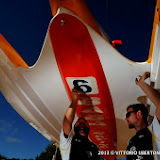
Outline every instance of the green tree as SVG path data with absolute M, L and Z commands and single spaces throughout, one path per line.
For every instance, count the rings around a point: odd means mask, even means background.
M 61 160 L 61 157 L 59 148 L 54 145 L 50 145 L 52 144 L 48 145 L 46 148 L 46 151 L 41 153 L 39 157 L 38 155 L 35 160 L 52 160 L 53 156 L 53 154 L 54 156 L 56 152 L 56 160 Z M 56 151 L 57 148 L 57 153 Z
M 5 160 L 8 159 L 4 156 L 0 155 L 0 160 Z

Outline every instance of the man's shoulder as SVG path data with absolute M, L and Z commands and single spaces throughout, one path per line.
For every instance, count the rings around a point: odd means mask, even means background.
M 146 127 L 142 129 L 138 132 L 136 133 L 138 134 L 136 134 L 138 138 L 146 137 L 147 136 L 151 136 L 150 129 L 149 131 L 148 127 Z
M 143 143 L 146 142 L 150 143 L 152 139 L 152 135 L 148 128 L 146 128 L 148 127 L 144 128 L 139 131 L 129 140 L 129 144 L 127 145 L 131 144 L 135 144 L 135 145 L 139 144 L 143 142 Z
M 98 146 L 94 143 L 90 141 L 88 142 L 90 142 L 90 146 L 96 150 L 99 150 Z

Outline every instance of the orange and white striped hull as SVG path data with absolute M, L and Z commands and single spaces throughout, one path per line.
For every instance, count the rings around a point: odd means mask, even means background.
M 0 53 L 0 89 L 7 100 L 20 115 L 32 126 L 53 143 L 59 141 L 59 135 L 62 127 L 63 117 L 68 106 L 70 105 L 71 91 L 75 85 L 82 89 L 90 98 L 92 102 L 88 104 L 78 101 L 77 117 L 83 117 L 87 119 L 91 127 L 90 137 L 92 141 L 98 145 L 102 151 L 119 149 L 122 150 L 126 147 L 130 134 L 124 120 L 125 116 L 125 108 L 132 103 L 136 103 L 138 97 L 144 94 L 134 83 L 134 79 L 138 75 L 150 70 L 150 63 L 136 63 L 129 60 L 119 54 L 115 48 L 114 48 L 96 32 L 90 27 L 72 13 L 66 9 L 60 8 L 59 12 L 51 21 L 40 56 L 36 64 L 31 67 L 17 67 L 12 63 L 1 46 Z M 103 156 L 110 159 L 114 159 L 115 156 L 109 155 Z M 128 134 L 124 136 L 127 132 Z

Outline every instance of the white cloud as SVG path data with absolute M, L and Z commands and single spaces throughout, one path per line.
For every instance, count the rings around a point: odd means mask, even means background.
M 19 139 L 14 137 L 7 137 L 7 142 L 12 143 L 22 143 L 22 140 Z
M 13 133 L 14 134 L 18 133 L 18 128 L 14 126 L 15 122 L 9 122 L 5 120 L 0 120 L 0 132 L 3 133 Z
M 17 138 L 15 138 L 15 135 L 17 135 L 19 130 L 15 125 L 15 122 L 14 121 L 10 122 L 6 120 L 0 120 L 0 130 L 1 136 L 3 136 L 5 140 L 9 143 L 22 143 L 22 140 L 21 140 Z
M 7 130 L 8 126 L 8 125 L 6 121 L 4 120 L 0 120 L 0 132 L 5 133 L 6 133 L 8 129 Z

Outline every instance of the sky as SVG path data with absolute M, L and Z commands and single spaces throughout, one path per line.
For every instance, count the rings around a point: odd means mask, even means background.
M 109 0 L 109 2 L 106 0 L 86 0 L 89 7 L 97 21 L 108 34 L 112 40 L 122 40 L 123 45 L 119 48 L 117 48 L 121 54 L 134 61 L 142 62 L 147 60 L 150 44 L 153 23 L 155 0 L 136 0 L 132 1 L 124 0 Z M 49 0 L 0 0 L 0 32 L 9 42 L 26 62 L 30 66 L 34 65 L 39 56 L 49 23 L 52 17 L 52 16 L 49 4 Z M 25 159 L 34 158 L 45 150 L 46 146 L 51 143 L 47 140 L 35 130 L 15 112 L 0 92 L 0 154 L 1 154 L 9 158 L 18 158 Z M 106 29 L 108 25 L 110 29 Z

